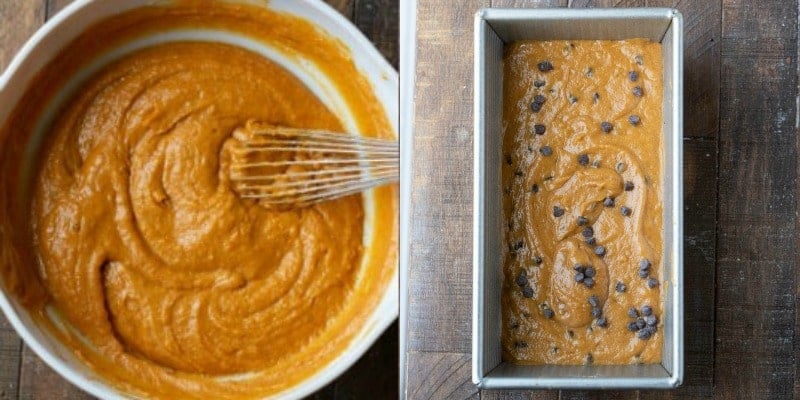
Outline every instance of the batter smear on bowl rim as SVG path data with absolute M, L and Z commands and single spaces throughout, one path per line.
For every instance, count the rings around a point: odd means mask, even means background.
M 663 157 L 661 45 L 641 39 L 618 41 L 521 41 L 506 46 L 504 57 L 503 147 L 502 177 L 504 229 L 507 246 L 502 250 L 504 257 L 502 351 L 505 360 L 523 364 L 559 364 L 563 365 L 660 363 L 662 348 L 662 194 Z

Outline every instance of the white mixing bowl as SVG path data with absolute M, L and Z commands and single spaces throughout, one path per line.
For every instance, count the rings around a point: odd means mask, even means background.
M 42 27 L 18 53 L 0 79 L 0 126 L 4 125 L 7 118 L 38 71 L 88 27 L 110 16 L 135 8 L 165 2 L 150 0 L 117 0 L 113 1 L 77 0 Z M 328 5 L 316 0 L 263 0 L 246 2 L 290 13 L 308 20 L 350 48 L 354 62 L 371 84 L 396 132 L 398 121 L 398 77 L 396 72 L 358 29 Z M 0 306 L 8 319 L 27 345 L 52 368 L 72 383 L 95 396 L 106 399 L 122 399 L 130 396 L 108 383 L 105 378 L 88 367 L 46 329 L 36 324 L 24 307 L 0 285 Z M 334 360 L 320 371 L 289 389 L 273 397 L 280 398 L 301 398 L 314 392 L 336 378 L 356 362 L 398 315 L 397 267 L 393 278 L 387 286 L 380 301 L 367 322 L 345 350 Z M 252 48 L 252 44 L 217 31 L 186 32 L 169 35 L 154 40 L 210 40 L 232 43 L 262 52 L 295 73 L 327 104 L 338 114 L 343 115 L 346 127 L 349 112 L 343 108 L 337 94 L 311 66 L 270 54 L 268 50 Z M 124 53 L 153 42 L 142 41 L 119 52 Z M 367 194 L 365 204 L 368 216 L 371 199 Z

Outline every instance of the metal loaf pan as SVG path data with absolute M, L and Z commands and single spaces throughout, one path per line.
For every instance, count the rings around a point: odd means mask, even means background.
M 672 388 L 681 384 L 684 375 L 683 248 L 682 118 L 683 112 L 683 19 L 677 10 L 665 8 L 630 9 L 481 9 L 475 16 L 474 158 L 473 325 L 473 380 L 479 387 L 488 389 L 501 388 Z M 502 240 L 501 179 L 502 123 L 503 73 L 502 61 L 504 45 L 519 40 L 568 40 L 591 39 L 621 40 L 630 38 L 647 38 L 662 43 L 664 68 L 663 131 L 664 149 L 663 212 L 664 264 L 662 292 L 665 315 L 663 320 L 664 344 L 662 364 L 645 365 L 601 366 L 515 365 L 501 360 L 501 324 Z

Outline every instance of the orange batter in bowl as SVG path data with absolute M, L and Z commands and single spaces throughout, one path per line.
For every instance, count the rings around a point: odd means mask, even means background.
M 502 306 L 503 314 L 503 355 L 506 360 L 529 364 L 627 364 L 660 362 L 662 349 L 660 280 L 662 245 L 662 188 L 663 164 L 662 105 L 662 70 L 661 45 L 644 40 L 619 41 L 557 41 L 512 43 L 504 51 L 503 167 L 502 171 L 504 216 L 507 222 Z
M 361 194 L 303 209 L 278 211 L 238 197 L 232 189 L 224 165 L 232 131 L 252 119 L 289 127 L 343 130 L 342 122 L 289 71 L 255 53 L 226 44 L 203 42 L 178 42 L 149 47 L 121 58 L 90 78 L 62 107 L 42 147 L 38 172 L 30 190 L 32 206 L 5 196 L 0 204 L 4 220 L 21 224 L 2 227 L 16 243 L 3 243 L 19 256 L 4 265 L 6 282 L 45 324 L 51 324 L 44 307 L 52 307 L 71 328 L 51 328 L 83 359 L 113 383 L 141 396 L 167 398 L 253 398 L 277 393 L 314 374 L 343 352 L 377 306 L 396 266 L 396 186 L 376 190 L 374 221 L 367 221 Z M 252 6 L 187 2 L 168 7 L 142 8 L 112 18 L 88 30 L 41 73 L 3 131 L 3 183 L 15 185 L 21 160 L 13 149 L 23 147 L 49 100 L 71 75 L 102 52 L 141 34 L 182 27 L 201 27 L 236 31 L 317 63 L 340 90 L 360 131 L 391 133 L 391 127 L 369 84 L 357 71 L 344 48 L 305 21 Z M 12 232 L 12 226 L 30 226 L 27 236 Z M 378 234 L 365 241 L 365 222 Z

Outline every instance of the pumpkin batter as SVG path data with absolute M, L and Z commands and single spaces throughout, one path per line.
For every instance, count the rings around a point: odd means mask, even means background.
M 61 110 L 42 147 L 31 210 L 8 196 L 2 199 L 3 220 L 20 220 L 13 215 L 32 215 L 28 240 L 11 226 L 3 226 L 4 250 L 4 273 L 8 284 L 45 325 L 52 323 L 44 310 L 50 305 L 71 327 L 51 327 L 82 358 L 125 390 L 141 396 L 167 398 L 251 398 L 274 394 L 320 370 L 348 346 L 382 296 L 396 265 L 396 186 L 376 190 L 374 227 L 379 237 L 363 241 L 365 218 L 361 194 L 297 210 L 272 210 L 238 197 L 231 187 L 227 169 L 234 130 L 252 119 L 280 126 L 343 130 L 342 122 L 291 73 L 259 55 L 231 45 L 205 42 L 176 42 L 142 49 L 113 63 L 86 81 Z M 2 133 L 4 153 L 3 178 L 7 186 L 17 184 L 21 160 L 14 150 L 24 146 L 50 97 L 65 83 L 60 77 L 66 77 L 105 50 L 144 33 L 168 28 L 201 26 L 239 32 L 267 42 L 290 55 L 308 58 L 330 76 L 354 114 L 358 130 L 391 136 L 391 128 L 369 84 L 355 68 L 346 50 L 307 22 L 258 7 L 193 1 L 170 6 L 138 9 L 109 19 L 83 34 L 39 75 Z
M 508 248 L 504 250 L 503 317 L 503 358 L 521 364 L 624 364 L 660 362 L 662 348 L 661 315 L 662 193 L 662 68 L 660 44 L 638 39 L 622 41 L 530 41 L 508 44 L 504 54 L 503 165 L 503 204 Z

